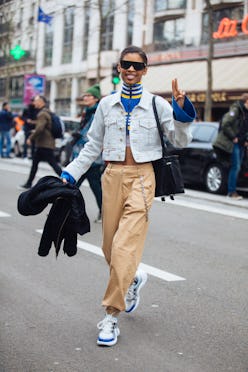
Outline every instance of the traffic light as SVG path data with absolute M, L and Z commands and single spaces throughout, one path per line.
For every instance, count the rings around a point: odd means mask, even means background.
M 112 82 L 114 86 L 118 84 L 119 84 L 120 80 L 118 68 L 117 69 L 118 64 L 112 64 Z

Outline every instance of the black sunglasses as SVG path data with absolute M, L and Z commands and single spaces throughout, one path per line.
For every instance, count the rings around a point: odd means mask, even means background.
M 144 69 L 145 69 L 146 65 L 144 62 L 136 62 L 130 61 L 122 60 L 121 59 L 120 64 L 122 68 L 127 70 L 128 69 L 132 66 L 133 66 L 133 67 L 136 71 L 140 71 Z

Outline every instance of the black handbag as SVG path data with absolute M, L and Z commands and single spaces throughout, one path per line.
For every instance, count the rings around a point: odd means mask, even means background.
M 160 137 L 162 148 L 162 158 L 159 159 L 152 162 L 154 170 L 156 183 L 155 193 L 155 197 L 162 197 L 163 202 L 165 200 L 165 196 L 170 196 L 171 199 L 174 200 L 174 195 L 180 193 L 184 193 L 184 184 L 179 161 L 177 155 L 167 155 L 165 144 L 163 138 L 163 133 L 160 124 L 155 102 L 155 96 L 153 96 L 152 101 L 153 109 Z

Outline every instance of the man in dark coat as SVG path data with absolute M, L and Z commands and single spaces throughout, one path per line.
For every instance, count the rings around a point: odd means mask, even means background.
M 29 105 L 24 109 L 22 114 L 22 118 L 24 121 L 23 129 L 25 137 L 24 147 L 23 154 L 23 158 L 27 158 L 27 154 L 28 146 L 26 142 L 31 133 L 35 128 L 35 124 L 32 124 L 32 121 L 36 120 L 38 111 L 35 107 L 34 102 L 34 96 L 31 100 Z M 33 157 L 35 146 L 33 142 L 31 145 L 31 157 Z
M 2 110 L 0 112 L 0 157 L 4 158 L 2 157 L 10 158 L 11 146 L 11 138 L 10 131 L 13 126 L 13 115 L 11 112 L 10 107 L 8 102 L 4 102 L 2 106 Z M 6 152 L 4 155 L 4 147 L 6 141 Z
M 36 96 L 34 100 L 35 107 L 38 109 L 37 119 L 34 121 L 35 125 L 35 129 L 27 140 L 27 144 L 31 145 L 33 141 L 35 144 L 35 151 L 33 157 L 32 165 L 28 179 L 25 184 L 21 185 L 20 188 L 27 189 L 31 187 L 37 171 L 39 163 L 43 161 L 47 162 L 54 170 L 59 177 L 62 171 L 62 170 L 56 160 L 54 152 L 55 146 L 55 140 L 51 131 L 52 127 L 52 121 L 50 112 L 47 107 L 47 99 L 43 96 Z
M 229 171 L 228 180 L 228 196 L 235 200 L 239 200 L 243 198 L 237 193 L 236 188 L 238 175 L 240 170 L 244 154 L 244 150 L 248 145 L 248 93 L 244 93 L 240 101 L 235 102 L 230 108 L 229 111 L 224 116 L 221 123 L 221 128 L 214 144 L 213 143 L 214 148 L 223 152 L 230 155 L 231 161 L 231 166 Z

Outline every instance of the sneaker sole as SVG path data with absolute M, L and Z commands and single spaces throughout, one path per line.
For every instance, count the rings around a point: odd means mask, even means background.
M 134 306 L 129 309 L 130 310 L 125 310 L 126 313 L 130 313 L 135 311 L 139 305 L 140 299 L 139 293 L 143 286 L 146 284 L 148 276 L 147 277 L 147 273 L 146 275 L 139 286 L 137 290 L 137 300 Z
M 102 346 L 112 346 L 116 344 L 118 340 L 118 336 L 120 335 L 120 331 L 118 327 L 116 330 L 116 336 L 113 340 L 109 341 L 106 341 L 105 339 L 105 341 L 101 339 L 97 339 L 97 345 Z

